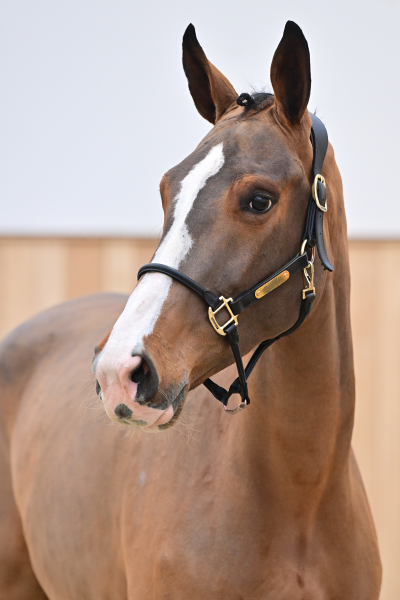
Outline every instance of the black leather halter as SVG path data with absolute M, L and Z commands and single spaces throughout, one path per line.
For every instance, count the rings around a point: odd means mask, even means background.
M 225 410 L 231 414 L 235 414 L 251 403 L 248 393 L 247 380 L 263 352 L 280 338 L 288 335 L 300 327 L 310 312 L 315 299 L 314 276 L 314 257 L 316 245 L 321 262 L 325 269 L 333 272 L 333 267 L 328 258 L 325 247 L 323 233 L 323 218 L 327 208 L 325 180 L 321 174 L 328 143 L 327 129 L 316 116 L 310 113 L 312 121 L 311 138 L 313 149 L 313 181 L 312 190 L 307 209 L 305 229 L 300 253 L 277 271 L 234 298 L 219 297 L 176 269 L 161 264 L 151 263 L 142 266 L 138 273 L 138 279 L 146 273 L 157 272 L 167 275 L 186 286 L 199 295 L 208 307 L 209 320 L 217 333 L 226 337 L 231 347 L 238 370 L 238 376 L 227 391 L 210 379 L 204 380 L 204 385 L 224 406 Z M 239 346 L 238 315 L 284 283 L 302 269 L 304 286 L 298 319 L 292 327 L 274 338 L 266 340 L 259 344 L 245 368 L 244 368 Z M 230 396 L 238 392 L 241 397 L 241 404 L 231 411 L 226 408 Z M 224 306 L 231 318 L 223 325 L 219 325 L 215 316 Z M 312 248 L 312 257 L 309 261 L 305 246 Z

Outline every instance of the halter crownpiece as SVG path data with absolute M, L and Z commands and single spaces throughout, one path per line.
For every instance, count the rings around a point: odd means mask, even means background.
M 316 116 L 310 113 L 312 121 L 311 135 L 310 136 L 313 148 L 313 162 L 312 169 L 313 177 L 312 194 L 309 201 L 306 218 L 306 224 L 303 238 L 308 240 L 307 245 L 310 247 L 317 245 L 318 254 L 323 265 L 326 270 L 333 271 L 333 267 L 328 258 L 325 247 L 323 229 L 323 220 L 324 214 L 327 210 L 326 188 L 325 181 L 322 175 L 322 168 L 328 145 L 328 137 L 326 128 L 323 124 Z
M 250 402 L 247 385 L 247 380 L 264 351 L 279 339 L 292 333 L 302 325 L 312 308 L 315 299 L 314 270 L 315 244 L 322 264 L 328 271 L 334 271 L 326 252 L 323 234 L 323 217 L 327 209 L 326 189 L 325 180 L 321 173 L 328 145 L 328 138 L 326 128 L 316 116 L 310 113 L 312 121 L 311 138 L 313 149 L 313 183 L 306 216 L 306 223 L 300 252 L 290 261 L 274 273 L 234 298 L 219 296 L 208 290 L 183 273 L 166 265 L 151 263 L 142 266 L 138 273 L 138 279 L 146 273 L 157 272 L 167 275 L 184 285 L 199 295 L 208 307 L 208 315 L 211 325 L 218 334 L 227 338 L 232 350 L 238 371 L 238 376 L 227 391 L 210 379 L 206 379 L 203 383 L 216 399 L 222 402 L 227 413 L 236 414 L 245 408 Z M 303 273 L 303 289 L 299 317 L 292 327 L 274 338 L 261 342 L 244 368 L 239 346 L 238 315 L 287 281 L 301 269 Z M 231 394 L 240 393 L 241 401 L 238 407 L 232 410 L 227 409 L 227 404 Z M 228 311 L 229 320 L 221 326 L 216 319 L 216 315 L 223 307 Z M 311 259 L 307 256 L 306 247 L 312 248 Z M 237 99 L 248 100 L 248 94 L 243 94 Z

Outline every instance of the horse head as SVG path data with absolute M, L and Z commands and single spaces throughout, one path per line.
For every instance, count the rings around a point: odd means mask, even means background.
M 160 187 L 164 216 L 163 235 L 152 261 L 178 269 L 219 296 L 233 297 L 275 271 L 299 252 L 312 181 L 313 151 L 310 136 L 312 121 L 307 108 L 311 84 L 309 48 L 303 33 L 295 23 L 288 22 L 271 64 L 271 80 L 274 93 L 238 94 L 222 73 L 210 63 L 199 43 L 192 25 L 187 28 L 183 40 L 183 64 L 192 97 L 198 112 L 215 126 L 192 153 L 163 176 Z M 187 392 L 232 363 L 232 354 L 225 339 L 216 335 L 209 322 L 204 304 L 191 290 L 162 273 L 146 273 L 142 277 L 110 334 L 97 346 L 93 364 L 98 391 L 109 417 L 114 421 L 138 426 L 148 431 L 158 431 L 170 427 L 179 417 Z M 241 349 L 244 355 L 267 337 L 274 337 L 293 326 L 298 317 L 301 292 L 303 288 L 301 273 L 297 273 L 265 299 L 241 315 L 239 325 Z M 315 266 L 315 285 L 321 295 L 327 276 L 318 260 Z M 329 244 L 329 223 L 336 213 L 332 206 L 326 229 Z M 333 161 L 333 151 L 329 149 L 326 170 Z M 223 309 L 218 315 L 219 321 L 227 320 Z

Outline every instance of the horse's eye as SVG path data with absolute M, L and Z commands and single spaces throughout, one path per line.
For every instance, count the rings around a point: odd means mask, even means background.
M 260 195 L 255 195 L 249 205 L 249 208 L 253 210 L 254 212 L 263 213 L 267 211 L 268 211 L 272 204 L 271 199 Z

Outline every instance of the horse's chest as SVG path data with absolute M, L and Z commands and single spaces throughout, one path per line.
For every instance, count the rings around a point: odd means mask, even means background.
M 202 600 L 209 598 L 224 600 L 296 600 L 305 599 L 311 600 L 325 598 L 313 572 L 305 573 L 297 568 L 289 555 L 285 555 L 283 551 L 275 552 L 269 539 L 262 528 L 250 527 L 247 517 L 240 521 L 240 510 L 238 519 L 231 514 L 232 522 L 224 514 L 206 505 L 203 510 L 193 511 L 186 506 L 180 516 L 170 516 L 169 520 L 154 518 L 151 529 L 146 532 L 145 522 L 141 531 L 131 538 L 131 548 L 124 551 L 130 558 L 127 568 L 128 587 L 135 591 L 133 597 L 139 600 L 155 599 L 192 600 Z

